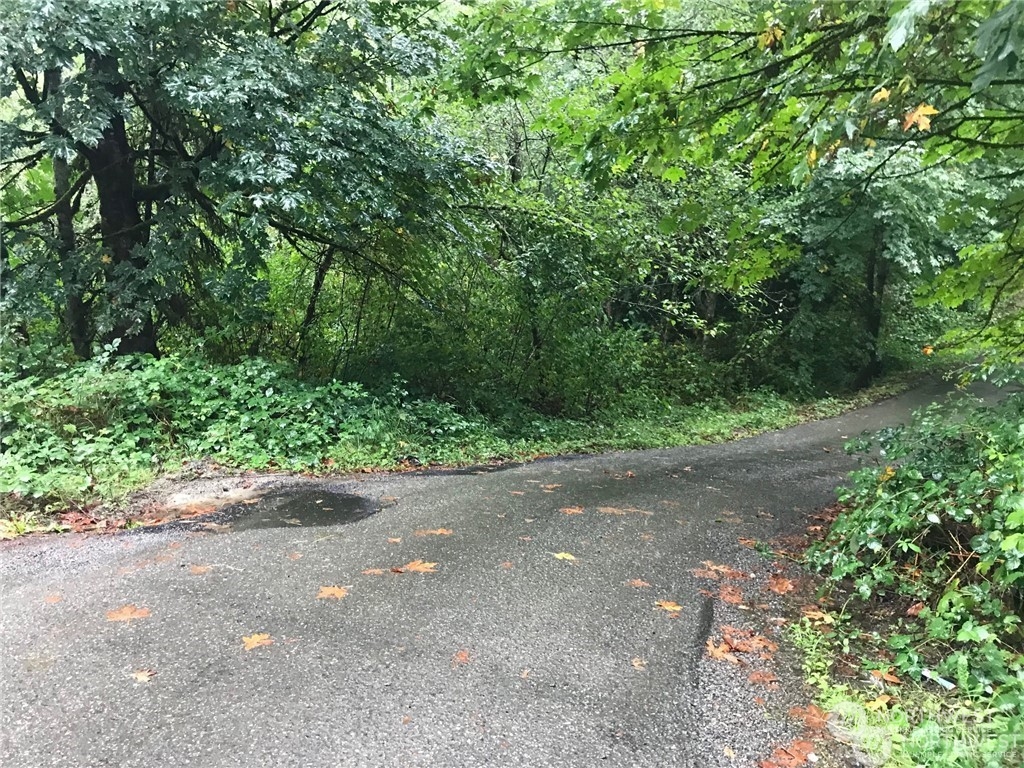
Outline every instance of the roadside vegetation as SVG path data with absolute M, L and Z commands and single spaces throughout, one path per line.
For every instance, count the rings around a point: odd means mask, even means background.
M 1023 357 L 1024 103 L 1021 99 L 1024 5 L 1016 2 L 695 2 L 690 0 L 409 2 L 193 2 L 0 0 L 0 495 L 3 536 L 49 527 L 60 510 L 108 507 L 158 474 L 202 458 L 233 468 L 325 472 L 514 460 L 546 454 L 721 440 L 837 412 L 938 361 L 967 375 L 1017 374 Z M 890 674 L 935 688 L 925 669 L 951 683 L 974 718 L 952 725 L 903 698 L 872 711 L 898 729 L 967 727 L 981 742 L 1019 726 L 1023 710 L 1020 614 L 1024 535 L 1019 400 L 969 414 L 929 411 L 915 427 L 881 435 L 884 463 L 854 475 L 830 535 L 808 556 L 848 606 L 890 607 L 889 629 L 876 640 Z M 860 647 L 841 610 L 827 642 Z

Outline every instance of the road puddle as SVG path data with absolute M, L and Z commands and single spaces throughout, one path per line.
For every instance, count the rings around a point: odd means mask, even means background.
M 291 488 L 271 492 L 252 502 L 234 505 L 223 510 L 224 522 L 234 531 L 276 528 L 322 527 L 355 523 L 374 514 L 381 508 L 372 500 L 361 496 L 329 492 L 322 489 Z

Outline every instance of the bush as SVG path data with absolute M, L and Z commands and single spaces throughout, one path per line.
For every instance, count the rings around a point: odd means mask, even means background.
M 1011 394 L 995 407 L 932 406 L 918 414 L 910 426 L 887 430 L 851 447 L 865 452 L 877 444 L 885 464 L 852 473 L 850 488 L 841 490 L 840 501 L 848 505 L 824 540 L 808 553 L 809 561 L 838 582 L 849 583 L 859 598 L 896 600 L 903 616 L 888 643 L 898 667 L 916 676 L 931 664 L 969 693 L 994 693 L 995 707 L 1024 713 L 1024 630 L 1021 617 L 1024 596 L 1024 394 Z

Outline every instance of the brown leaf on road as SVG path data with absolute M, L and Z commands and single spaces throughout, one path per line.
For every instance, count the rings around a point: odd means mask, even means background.
M 360 572 L 364 575 L 382 575 L 386 573 L 386 570 L 382 568 L 367 568 Z
M 796 587 L 792 580 L 777 574 L 773 574 L 768 581 L 768 588 L 772 591 L 778 594 L 785 594 L 791 591 Z
M 138 683 L 149 683 L 157 673 L 151 669 L 139 669 L 141 670 L 136 670 L 131 673 L 131 677 Z
M 470 652 L 465 649 L 461 649 L 454 654 L 452 658 L 452 666 L 454 667 L 458 665 L 465 665 L 470 663 L 472 659 Z
M 797 740 L 788 745 L 777 747 L 770 758 L 759 763 L 760 768 L 797 768 L 807 763 L 813 754 L 814 744 L 805 740 Z
M 647 516 L 651 516 L 653 513 L 633 507 L 619 508 L 602 506 L 604 507 L 597 507 L 597 512 L 608 515 L 623 516 L 630 514 L 637 514 Z
M 522 496 L 526 493 L 522 491 L 510 491 L 508 492 L 512 495 L 518 496 Z
M 293 551 L 286 554 L 286 556 L 289 560 L 296 561 L 303 557 L 302 553 L 295 551 Z
M 736 655 L 732 653 L 728 644 L 724 642 L 717 644 L 709 637 L 706 642 L 706 649 L 709 657 L 715 660 L 726 661 L 735 665 L 744 664 Z
M 570 506 L 568 507 L 564 507 L 559 510 L 562 513 L 566 515 L 578 515 L 584 513 L 584 507 L 580 506 Z
M 212 570 L 212 566 L 206 565 L 191 565 L 189 570 L 192 575 L 204 575 Z
M 657 609 L 663 610 L 672 614 L 678 615 L 682 611 L 683 607 L 674 601 L 664 600 L 655 601 L 655 605 Z
M 560 484 L 545 484 L 540 486 L 543 490 L 548 491 L 552 491 L 563 486 Z
M 417 559 L 410 562 L 398 569 L 398 572 L 432 573 L 437 572 L 436 568 L 437 564 L 436 562 L 426 562 L 421 559 Z
M 138 607 L 133 604 L 128 604 L 119 609 L 107 611 L 106 616 L 107 620 L 113 622 L 126 621 L 124 622 L 151 617 L 149 608 Z
M 335 586 L 321 586 L 315 599 L 332 599 L 339 600 L 345 598 L 349 593 L 347 587 Z
M 638 578 L 634 578 L 624 583 L 628 586 L 635 588 L 643 588 L 650 587 L 651 584 L 643 580 Z
M 639 671 L 644 671 L 647 667 L 647 661 L 641 657 L 635 657 L 630 661 L 633 668 Z
M 46 595 L 43 599 L 45 603 L 53 605 L 62 601 L 62 596 L 57 593 L 51 593 Z
M 769 639 L 750 630 L 740 629 L 726 625 L 721 627 L 725 643 L 733 650 L 744 653 L 759 653 L 763 652 L 774 653 L 778 650 L 778 645 Z
M 415 531 L 414 535 L 418 537 L 435 536 L 448 536 L 453 534 L 453 530 L 446 528 L 439 528 L 435 529 L 420 529 Z
M 500 564 L 500 567 L 506 570 L 510 570 L 514 568 L 514 563 L 511 561 L 505 561 Z
M 805 727 L 811 730 L 821 730 L 825 728 L 827 724 L 827 713 L 815 704 L 811 704 L 806 707 L 802 707 L 794 706 L 788 710 L 788 714 L 792 717 L 802 720 Z
M 401 543 L 402 539 L 399 537 L 388 537 L 387 539 L 387 543 L 392 544 L 396 544 Z
M 250 651 L 259 647 L 272 645 L 274 641 L 269 633 L 256 633 L 249 636 L 243 636 L 242 639 L 245 651 Z
M 748 578 L 747 574 L 743 572 L 726 565 L 717 564 L 711 561 L 703 561 L 703 568 L 692 569 L 691 572 L 699 578 L 705 578 L 718 580 L 720 578 L 735 580 Z
M 742 593 L 737 586 L 726 584 L 720 586 L 719 595 L 720 599 L 727 603 L 735 605 L 741 605 L 744 600 Z
M 748 682 L 755 684 L 760 684 L 772 686 L 778 682 L 778 679 L 776 675 L 769 671 L 758 670 L 751 673 L 748 677 Z

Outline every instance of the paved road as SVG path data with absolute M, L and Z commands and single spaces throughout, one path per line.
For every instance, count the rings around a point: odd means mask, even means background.
M 22 540 L 0 548 L 0 765 L 9 768 L 56 766 L 564 766 L 730 766 L 755 764 L 801 731 L 784 713 L 801 695 L 796 661 L 770 620 L 778 614 L 766 581 L 774 566 L 738 541 L 802 531 L 807 512 L 830 501 L 832 487 L 855 462 L 840 450 L 845 437 L 905 418 L 910 407 L 945 392 L 937 381 L 908 396 L 833 419 L 728 444 L 543 461 L 499 471 L 390 476 L 305 485 L 229 511 L 220 525 Z M 719 641 L 723 625 L 760 632 L 783 646 L 768 661 L 747 653 L 744 667 L 707 657 L 706 641 Z M 709 559 L 750 575 L 727 582 L 741 591 L 742 606 L 715 597 L 724 584 L 691 572 Z M 109 621 L 107 614 L 131 604 L 150 615 L 127 621 Z M 436 564 L 434 572 L 391 572 L 417 560 Z M 775 687 L 748 681 L 753 669 L 778 676 Z M 263 633 L 274 642 L 246 651 L 242 639 Z M 316 598 L 324 585 L 347 588 L 343 599 Z M 132 677 L 140 669 L 157 673 L 146 683 Z M 658 600 L 679 604 L 677 613 L 656 607 Z

